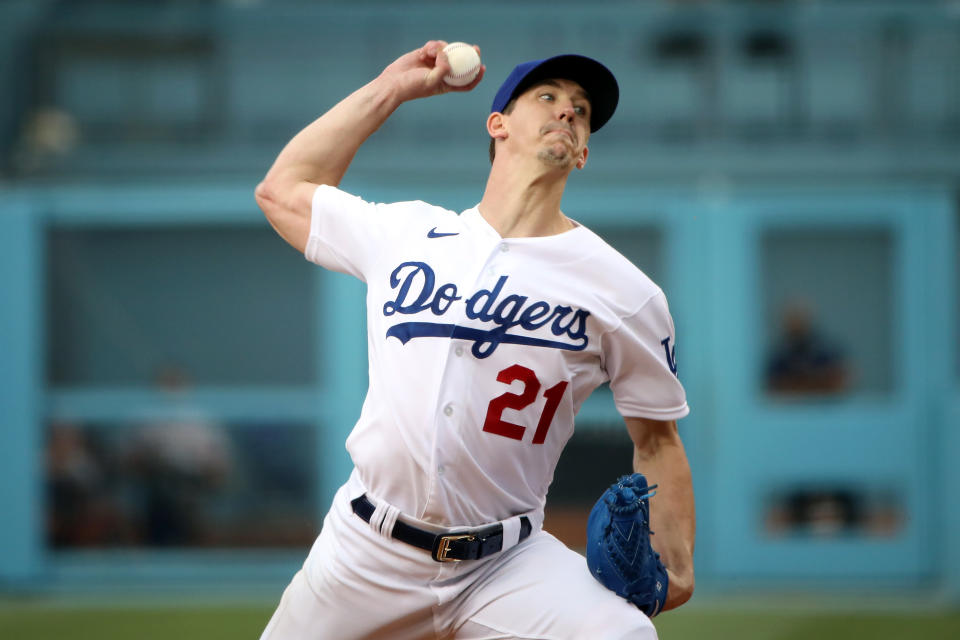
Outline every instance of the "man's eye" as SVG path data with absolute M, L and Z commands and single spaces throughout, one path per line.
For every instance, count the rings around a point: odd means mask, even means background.
M 549 93 L 544 93 L 540 95 L 540 99 L 545 100 L 552 101 L 554 98 L 553 94 Z
M 575 113 L 582 116 L 586 115 L 586 108 L 582 106 L 575 106 L 574 109 Z

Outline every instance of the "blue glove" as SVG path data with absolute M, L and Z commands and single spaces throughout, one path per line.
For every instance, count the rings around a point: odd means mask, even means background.
M 588 518 L 586 559 L 590 572 L 601 584 L 631 602 L 651 618 L 661 611 L 666 599 L 668 587 L 667 571 L 650 544 L 649 500 L 655 493 L 656 484 L 649 487 L 643 474 L 636 473 L 629 476 L 623 476 L 603 494 L 594 506 Z

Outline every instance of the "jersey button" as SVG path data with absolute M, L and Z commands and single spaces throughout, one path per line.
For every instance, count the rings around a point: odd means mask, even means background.
M 456 356 L 458 356 L 458 357 L 463 355 L 463 347 L 459 345 L 457 345 L 454 351 Z
M 505 253 L 509 251 L 509 247 L 507 244 L 503 243 L 504 244 L 501 244 L 499 248 L 501 252 Z
M 438 475 L 442 475 L 445 473 L 445 469 L 444 465 L 440 464 L 442 465 L 438 465 L 437 469 L 437 473 Z
M 450 416 L 453 414 L 454 410 L 453 405 L 452 404 L 448 404 L 443 407 L 443 412 L 446 416 Z

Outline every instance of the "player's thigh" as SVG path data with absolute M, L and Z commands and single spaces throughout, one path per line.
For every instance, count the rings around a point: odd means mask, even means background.
M 322 609 L 306 580 L 302 570 L 296 573 L 293 579 L 284 591 L 280 602 L 263 632 L 260 640 L 291 640 L 307 637 L 324 638 L 324 631 L 321 625 L 323 621 Z
M 494 569 L 488 572 L 465 594 L 462 604 L 458 609 L 457 640 L 488 640 L 514 638 L 545 640 L 626 640 L 654 640 L 658 637 L 652 623 L 641 611 L 601 585 L 590 576 L 584 557 L 569 549 L 550 534 L 542 532 L 525 543 L 508 551 Z
M 336 503 L 325 519 L 323 528 L 307 561 L 288 586 L 274 615 L 263 634 L 262 640 L 365 640 L 375 638 L 402 640 L 434 639 L 433 612 L 437 599 L 425 581 L 437 571 L 429 554 L 384 539 L 371 533 L 369 526 Z
M 434 640 L 435 633 L 430 606 L 411 606 L 410 597 L 404 594 L 392 593 L 384 589 L 371 588 L 362 594 L 352 593 L 348 586 L 336 592 L 328 590 L 314 591 L 301 569 L 295 576 L 284 592 L 279 605 L 261 635 L 261 640 L 372 640 L 386 638 L 397 640 Z

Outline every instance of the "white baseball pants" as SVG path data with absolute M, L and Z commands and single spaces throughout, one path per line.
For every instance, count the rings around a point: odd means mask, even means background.
M 346 485 L 339 491 L 306 563 L 286 589 L 260 640 L 493 640 L 497 639 L 562 640 L 656 640 L 657 634 L 650 620 L 635 607 L 608 590 L 590 576 L 584 558 L 544 531 L 536 531 L 519 545 L 477 561 L 438 563 L 425 551 L 381 535 L 350 510 L 351 492 Z

